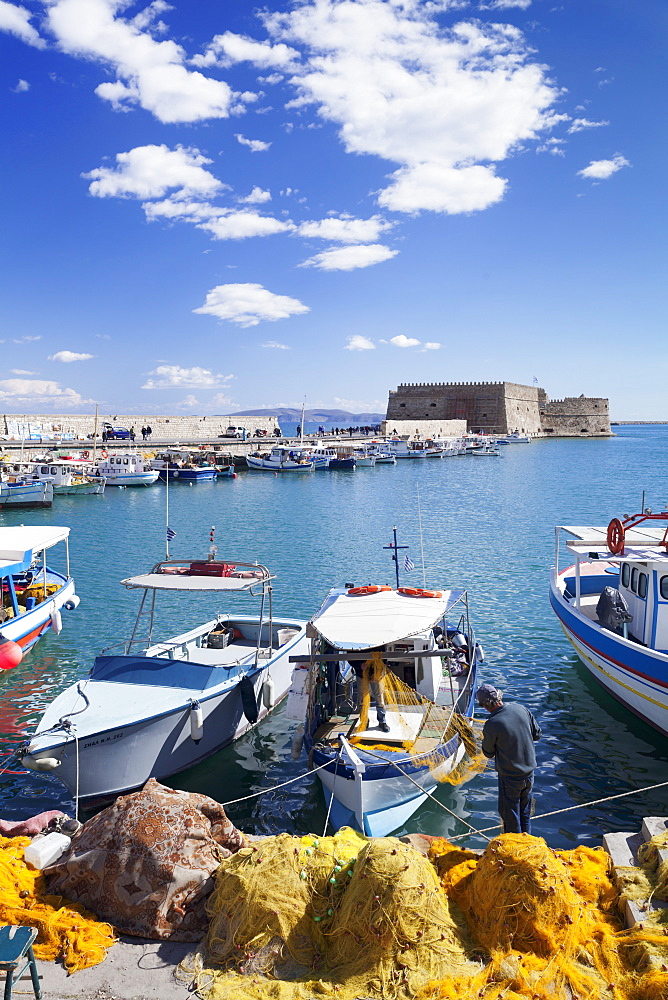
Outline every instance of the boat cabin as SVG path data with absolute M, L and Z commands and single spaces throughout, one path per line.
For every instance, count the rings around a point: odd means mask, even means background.
M 145 463 L 143 458 L 140 454 L 127 452 L 122 454 L 110 454 L 107 458 L 103 459 L 99 462 L 97 467 L 100 475 L 120 475 L 149 472 L 153 470 Z

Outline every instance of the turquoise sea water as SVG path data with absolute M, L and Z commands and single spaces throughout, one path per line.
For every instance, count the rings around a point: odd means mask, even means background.
M 197 556 L 207 551 L 210 526 L 215 525 L 220 558 L 262 562 L 275 573 L 275 613 L 307 618 L 317 610 L 331 585 L 394 582 L 386 546 L 395 523 L 417 567 L 403 581 L 422 586 L 418 502 L 421 508 L 427 585 L 468 588 L 474 624 L 487 656 L 479 678 L 504 688 L 507 699 L 526 703 L 542 725 L 535 793 L 537 814 L 668 780 L 668 741 L 625 711 L 589 677 L 563 636 L 548 603 L 549 570 L 554 558 L 554 524 L 607 524 L 611 517 L 639 510 L 644 489 L 647 504 L 659 510 L 667 498 L 668 427 L 618 427 L 618 436 L 604 440 L 556 440 L 504 447 L 500 459 L 434 459 L 366 469 L 290 477 L 250 472 L 214 483 L 170 485 L 170 525 L 178 532 L 171 547 L 174 556 Z M 0 524 L 47 523 L 70 525 L 72 570 L 82 605 L 64 618 L 63 633 L 45 638 L 16 670 L 0 675 L 0 759 L 30 732 L 45 706 L 58 691 L 87 672 L 97 651 L 130 632 L 140 596 L 119 586 L 119 581 L 164 557 L 165 487 L 157 484 L 149 489 L 111 489 L 100 497 L 57 497 L 52 510 L 0 513 Z M 175 786 L 204 792 L 225 803 L 305 772 L 306 760 L 290 760 L 291 723 L 281 708 L 255 731 L 202 765 L 172 779 Z M 666 788 L 535 822 L 534 830 L 555 847 L 598 843 L 605 830 L 638 830 L 641 817 L 668 813 Z M 319 779 L 309 774 L 297 783 L 229 808 L 231 819 L 248 832 L 322 832 L 325 814 Z M 68 793 L 52 775 L 0 774 L 0 817 L 19 818 L 49 808 L 73 809 Z M 479 828 L 496 823 L 496 775 L 487 771 L 460 788 L 440 787 L 437 795 L 444 804 Z M 202 597 L 166 598 L 155 636 L 167 637 L 225 608 Z M 465 828 L 432 802 L 425 803 L 402 831 L 454 835 Z M 253 602 L 240 596 L 233 607 L 249 611 Z

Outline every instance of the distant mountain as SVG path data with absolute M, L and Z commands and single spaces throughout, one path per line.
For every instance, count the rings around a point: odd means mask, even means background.
M 304 421 L 319 423 L 354 423 L 358 425 L 376 425 L 385 419 L 385 414 L 377 413 L 353 413 L 345 410 L 335 409 L 314 408 L 304 410 Z M 283 407 L 281 408 L 272 408 L 250 409 L 236 412 L 231 416 L 256 416 L 273 415 L 286 421 L 297 422 L 301 420 L 302 413 L 301 409 Z

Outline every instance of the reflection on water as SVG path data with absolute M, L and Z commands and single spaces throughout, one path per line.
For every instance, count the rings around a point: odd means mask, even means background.
M 308 618 L 316 611 L 331 585 L 350 580 L 359 584 L 393 582 L 393 568 L 383 547 L 396 523 L 416 565 L 410 581 L 422 586 L 417 510 L 418 488 L 423 522 L 427 585 L 464 586 L 469 590 L 473 619 L 487 656 L 480 677 L 505 689 L 507 699 L 523 701 L 537 717 L 545 735 L 538 747 L 537 814 L 666 780 L 668 742 L 619 706 L 591 678 L 572 653 L 550 609 L 547 596 L 555 524 L 605 524 L 612 516 L 639 508 L 642 488 L 655 509 L 664 499 L 663 471 L 668 441 L 667 428 L 620 428 L 619 438 L 595 441 L 548 441 L 504 448 L 500 460 L 485 462 L 470 458 L 408 462 L 359 471 L 287 477 L 249 473 L 215 483 L 170 484 L 170 524 L 178 531 L 171 550 L 178 557 L 204 554 L 213 523 L 221 558 L 263 562 L 276 574 L 274 604 L 277 614 Z M 100 497 L 59 497 L 51 510 L 0 515 L 0 524 L 49 523 L 70 525 L 72 565 L 82 605 L 66 616 L 63 634 L 45 638 L 17 669 L 1 677 L 0 739 L 4 756 L 28 733 L 54 694 L 87 672 L 97 651 L 130 633 L 140 596 L 119 586 L 119 580 L 145 569 L 164 556 L 164 485 L 147 489 L 110 489 Z M 290 759 L 291 723 L 281 710 L 238 743 L 171 782 L 178 787 L 202 791 L 225 803 L 303 774 L 307 761 Z M 317 775 L 308 775 L 294 784 L 229 807 L 233 820 L 251 832 L 322 830 L 326 812 Z M 638 828 L 642 816 L 668 813 L 668 796 L 661 790 L 537 821 L 534 828 L 555 846 L 600 842 L 601 831 Z M 3 817 L 16 818 L 47 808 L 73 809 L 66 792 L 53 775 L 0 775 Z M 477 827 L 493 826 L 497 821 L 495 774 L 487 771 L 460 788 L 439 787 L 437 799 Z M 177 632 L 229 606 L 193 594 L 160 598 L 156 639 Z M 465 827 L 429 800 L 408 823 L 405 829 L 453 836 Z M 240 596 L 231 607 L 242 612 L 252 610 L 252 602 Z

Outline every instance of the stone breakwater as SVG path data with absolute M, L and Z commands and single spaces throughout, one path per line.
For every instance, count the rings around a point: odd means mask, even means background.
M 152 430 L 152 440 L 167 440 L 210 441 L 225 433 L 228 426 L 245 427 L 252 438 L 256 430 L 266 430 L 269 435 L 279 425 L 276 415 L 250 416 L 220 415 L 195 416 L 140 414 L 100 414 L 98 416 L 98 435 L 101 436 L 103 422 L 129 429 L 134 427 L 137 439 L 141 442 L 141 426 L 150 426 Z M 0 419 L 0 434 L 6 439 L 20 441 L 23 437 L 27 440 L 54 439 L 64 436 L 65 440 L 86 439 L 93 434 L 95 422 L 94 414 L 4 414 Z

